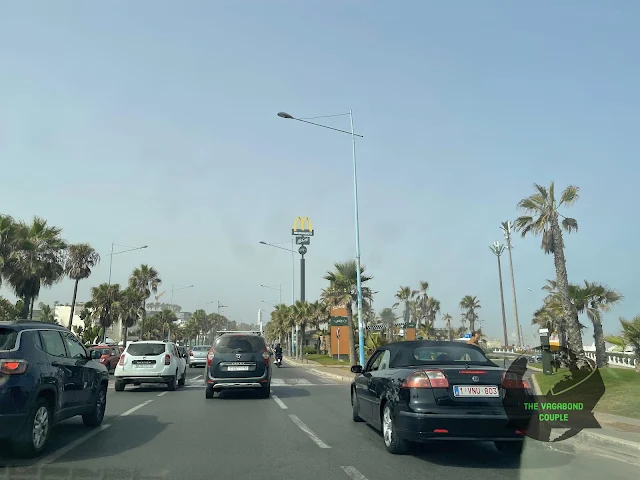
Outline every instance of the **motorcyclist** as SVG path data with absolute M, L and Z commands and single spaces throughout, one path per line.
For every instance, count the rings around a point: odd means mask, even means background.
M 283 350 L 280 343 L 277 343 L 275 347 L 275 356 L 277 360 L 280 359 L 282 359 L 283 354 Z

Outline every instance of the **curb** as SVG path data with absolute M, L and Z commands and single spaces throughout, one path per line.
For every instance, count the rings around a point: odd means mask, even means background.
M 285 362 L 297 367 L 308 368 L 312 372 L 317 375 L 347 382 L 352 382 L 354 377 L 349 377 L 318 370 L 313 367 L 318 365 L 316 364 L 302 364 L 298 362 L 287 359 L 286 358 Z

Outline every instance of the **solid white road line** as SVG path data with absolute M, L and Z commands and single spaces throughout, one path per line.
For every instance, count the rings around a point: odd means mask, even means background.
M 288 408 L 280 398 L 273 394 L 273 391 L 271 396 L 275 402 L 279 405 L 281 409 L 288 409 Z
M 163 396 L 168 393 L 168 391 L 164 391 L 160 393 L 156 396 L 160 397 Z
M 129 415 L 134 412 L 148 404 L 152 402 L 154 400 L 148 400 L 128 410 L 121 414 L 120 413 L 120 417 L 124 417 Z
M 329 449 L 331 447 L 325 443 L 303 422 L 295 415 L 291 414 L 289 416 L 294 423 L 304 432 L 310 437 L 313 442 L 317 444 L 320 448 Z
M 352 466 L 341 466 L 341 467 L 345 473 L 354 480 L 368 480 L 367 478 L 354 467 Z
M 39 461 L 34 465 L 37 467 L 41 467 L 46 465 L 52 463 L 62 456 L 99 433 L 107 429 L 112 425 L 108 424 L 104 424 L 99 427 L 91 431 L 61 448 L 53 452 Z
M 199 376 L 192 377 L 191 380 L 195 380 L 199 379 L 203 377 L 203 375 L 197 375 Z

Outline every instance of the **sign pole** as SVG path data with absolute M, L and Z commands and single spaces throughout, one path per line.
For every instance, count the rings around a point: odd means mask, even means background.
M 337 338 L 338 350 L 338 361 L 340 361 L 340 330 L 339 327 L 336 331 Z

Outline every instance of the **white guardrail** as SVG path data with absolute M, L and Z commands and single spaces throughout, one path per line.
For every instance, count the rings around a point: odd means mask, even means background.
M 612 352 L 607 352 L 608 362 L 609 366 L 613 367 L 630 368 L 635 368 L 635 360 L 632 353 Z M 507 355 L 520 355 L 521 353 L 512 349 L 494 349 L 492 353 Z M 596 359 L 596 352 L 588 351 L 585 353 L 587 357 L 595 361 Z

